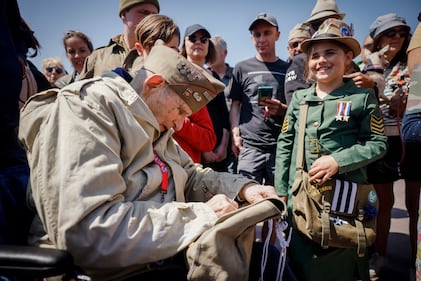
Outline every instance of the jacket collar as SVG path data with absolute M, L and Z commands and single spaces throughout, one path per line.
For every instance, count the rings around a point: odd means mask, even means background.
M 332 100 L 339 99 L 352 94 L 355 92 L 355 87 L 356 87 L 352 79 L 348 78 L 345 78 L 344 81 L 345 83 L 340 87 L 336 89 L 324 98 L 323 100 Z M 316 94 L 316 83 L 313 83 L 307 90 L 303 99 L 304 101 L 313 102 L 320 102 L 321 100 Z

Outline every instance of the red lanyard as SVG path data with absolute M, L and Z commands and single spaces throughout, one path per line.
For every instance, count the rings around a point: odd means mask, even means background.
M 168 174 L 169 174 L 167 165 L 162 161 L 156 152 L 154 152 L 154 161 L 160 168 L 162 176 L 161 191 L 161 202 L 164 202 L 165 196 L 167 194 L 168 188 Z

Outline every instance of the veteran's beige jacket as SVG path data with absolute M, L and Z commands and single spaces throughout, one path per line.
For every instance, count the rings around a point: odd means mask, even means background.
M 76 82 L 64 88 L 57 94 L 53 91 L 36 95 L 26 104 L 21 113 L 19 136 L 26 149 L 31 169 L 31 188 L 37 210 L 47 235 L 41 240 L 43 244 L 70 251 L 76 262 L 96 280 L 115 280 L 128 273 L 145 268 L 145 264 L 172 256 L 185 248 L 216 221 L 216 215 L 206 204 L 197 202 L 206 200 L 216 193 L 224 193 L 231 198 L 235 197 L 242 186 L 251 181 L 236 175 L 217 173 L 193 163 L 190 158 L 176 143 L 171 136 L 172 130 L 161 134 L 157 121 L 148 107 L 128 83 L 119 76 L 110 72 L 101 77 Z M 161 203 L 161 170 L 153 161 L 153 150 L 170 166 L 169 190 L 164 203 Z

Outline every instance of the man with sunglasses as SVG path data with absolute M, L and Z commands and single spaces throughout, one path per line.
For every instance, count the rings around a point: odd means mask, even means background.
M 148 15 L 160 13 L 160 6 L 158 0 L 120 0 L 119 15 L 123 22 L 124 30 L 122 34 L 117 35 L 112 38 L 107 46 L 98 48 L 91 53 L 85 60 L 84 66 L 80 75 L 80 79 L 92 78 L 92 77 L 101 75 L 105 71 L 110 71 L 118 67 L 122 67 L 130 72 L 133 69 L 138 69 L 143 63 L 143 59 L 139 56 L 137 50 L 133 47 L 136 41 L 135 30 L 138 23 Z
M 294 26 L 293 29 L 291 29 L 289 33 L 287 49 L 289 54 L 288 62 L 290 62 L 293 58 L 295 56 L 301 53 L 302 53 L 302 51 L 300 47 L 301 43 L 306 39 L 312 38 L 311 37 L 312 33 L 311 32 L 311 28 L 307 25 L 299 23 Z

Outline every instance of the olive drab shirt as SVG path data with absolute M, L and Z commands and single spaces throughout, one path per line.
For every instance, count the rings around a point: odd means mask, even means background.
M 111 71 L 118 67 L 121 67 L 125 69 L 133 76 L 134 72 L 132 70 L 139 70 L 143 64 L 143 57 L 139 55 L 136 48 L 129 50 L 124 40 L 124 36 L 121 34 L 112 38 L 107 46 L 95 49 L 85 60 L 84 66 L 78 79 L 86 79 L 101 75 L 107 71 Z
M 314 161 L 322 155 L 331 155 L 339 165 L 338 177 L 359 183 L 366 183 L 366 177 L 363 168 L 368 164 L 380 158 L 385 154 L 387 146 L 382 116 L 374 93 L 369 89 L 357 88 L 351 79 L 346 79 L 344 85 L 332 92 L 323 99 L 317 97 L 314 83 L 310 88 L 299 90 L 295 92 L 287 111 L 278 141 L 276 161 L 275 186 L 278 195 L 286 196 L 295 179 L 296 156 L 298 144 L 299 111 L 301 102 L 309 103 L 305 133 L 305 170 L 309 170 Z

